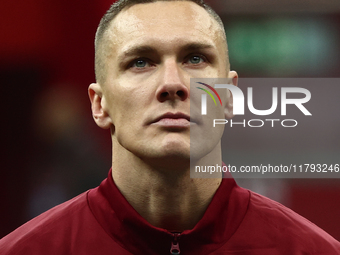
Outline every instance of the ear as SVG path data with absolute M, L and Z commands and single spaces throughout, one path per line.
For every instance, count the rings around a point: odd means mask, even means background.
M 227 99 L 226 103 L 225 110 L 224 109 L 226 119 L 232 119 L 230 118 L 234 117 L 233 112 L 233 98 L 232 94 L 228 89 L 227 94 Z M 231 80 L 232 84 L 232 85 L 237 86 L 238 84 L 238 74 L 234 71 L 230 71 L 228 75 L 228 78 Z
M 105 100 L 103 95 L 101 86 L 97 83 L 93 83 L 92 85 L 91 83 L 88 89 L 88 92 L 91 103 L 92 114 L 94 119 L 94 120 L 98 126 L 104 129 L 106 129 L 110 128 L 113 124 L 113 123 L 110 116 L 109 115 L 105 105 Z

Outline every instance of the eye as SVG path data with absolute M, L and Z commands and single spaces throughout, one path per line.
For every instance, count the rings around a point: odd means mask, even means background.
M 197 55 L 193 55 L 195 56 L 191 56 L 188 60 L 188 63 L 191 64 L 196 64 L 196 65 L 201 63 L 206 61 L 205 60 L 202 56 Z
M 147 66 L 148 64 L 149 63 L 145 60 L 143 59 L 139 59 L 135 60 L 132 64 L 131 67 L 143 68 Z

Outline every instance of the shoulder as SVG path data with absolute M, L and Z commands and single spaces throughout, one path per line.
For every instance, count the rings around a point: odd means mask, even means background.
M 257 216 L 257 218 L 261 219 L 270 225 L 278 229 L 284 228 L 286 231 L 284 232 L 290 233 L 296 235 L 300 233 L 314 235 L 328 239 L 334 240 L 328 234 L 313 223 L 308 220 L 285 206 L 279 203 L 268 198 L 258 194 L 254 192 L 250 192 L 250 201 L 249 208 L 250 212 Z
M 71 246 L 75 235 L 74 231 L 86 231 L 86 228 L 91 228 L 91 222 L 94 221 L 90 210 L 87 204 L 87 193 L 84 193 L 76 197 L 45 212 L 31 220 L 15 230 L 11 233 L 0 240 L 0 254 L 52 254 L 50 250 L 57 249 L 67 249 L 67 247 Z M 85 221 L 90 224 L 79 224 Z M 62 243 L 64 248 L 58 247 Z
M 250 198 L 248 210 L 239 231 L 244 232 L 245 236 L 253 237 L 253 241 L 257 242 L 266 240 L 264 243 L 286 252 L 286 254 L 340 254 L 340 243 L 320 228 L 305 218 L 279 203 L 253 192 L 250 191 Z

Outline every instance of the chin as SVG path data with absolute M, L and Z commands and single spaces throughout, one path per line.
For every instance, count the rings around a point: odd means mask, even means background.
M 145 149 L 144 154 L 141 158 L 145 161 L 147 161 L 151 164 L 163 168 L 175 168 L 190 167 L 190 147 L 188 143 L 186 147 L 184 144 L 171 143 L 164 146 L 158 147 L 148 151 Z
M 170 174 L 181 174 L 190 173 L 190 157 L 185 157 L 182 155 L 178 155 L 172 154 L 174 155 L 167 155 L 163 156 L 159 155 L 156 157 L 145 157 L 141 159 L 145 162 L 143 163 L 145 163 L 161 173 L 162 172 L 167 175 Z
M 159 156 L 162 157 L 168 158 L 189 159 L 190 161 L 190 145 L 188 144 L 187 146 L 183 146 L 183 144 L 167 144 L 167 145 L 161 148 L 160 147 Z

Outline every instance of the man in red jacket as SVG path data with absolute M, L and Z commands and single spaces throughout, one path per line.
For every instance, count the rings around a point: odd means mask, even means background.
M 101 22 L 96 37 L 96 83 L 90 85 L 89 90 L 93 117 L 98 126 L 111 131 L 112 145 L 112 167 L 107 178 L 100 186 L 46 212 L 17 229 L 0 241 L 0 254 L 44 255 L 49 254 L 122 254 L 205 254 L 340 254 L 340 244 L 325 232 L 307 220 L 281 205 L 257 194 L 239 187 L 232 178 L 218 178 L 202 179 L 190 178 L 190 160 L 201 166 L 222 164 L 220 140 L 223 130 L 210 134 L 208 139 L 201 139 L 209 128 L 199 112 L 190 114 L 190 78 L 230 78 L 235 86 L 237 82 L 237 73 L 229 70 L 225 33 L 221 19 L 202 1 L 170 1 L 122 0 L 112 6 Z M 224 110 L 215 114 L 220 117 L 222 113 L 227 117 L 232 116 L 232 103 L 230 93 L 221 94 Z M 190 132 L 199 142 L 190 145 Z

